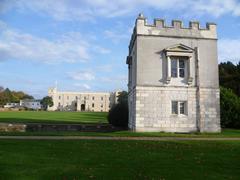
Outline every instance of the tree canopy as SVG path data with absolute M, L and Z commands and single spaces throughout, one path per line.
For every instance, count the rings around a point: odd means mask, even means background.
M 231 62 L 227 61 L 229 62 L 220 63 L 219 66 L 219 82 L 221 87 L 220 90 L 220 97 L 221 117 L 221 126 L 225 128 L 240 128 L 240 63 L 239 61 L 236 65 Z
M 220 94 L 221 102 L 220 100 L 221 114 L 221 126 L 225 128 L 240 128 L 240 96 L 239 98 L 236 94 L 235 95 L 231 89 L 226 89 L 228 88 L 221 87 L 220 90 Z
M 0 87 L 0 106 L 2 106 L 6 104 L 7 103 L 19 102 L 20 100 L 25 99 L 34 99 L 33 96 L 31 96 L 21 91 L 12 91 L 8 88 L 5 89 Z
M 47 110 L 48 106 L 51 107 L 53 106 L 53 102 L 52 97 L 47 96 L 45 97 L 41 100 L 41 104 L 44 110 Z
M 233 93 L 234 93 L 240 97 L 240 62 L 236 65 L 235 65 L 231 62 L 227 61 L 229 62 L 220 63 L 219 66 L 219 81 L 221 86 L 227 88 L 232 89 Z

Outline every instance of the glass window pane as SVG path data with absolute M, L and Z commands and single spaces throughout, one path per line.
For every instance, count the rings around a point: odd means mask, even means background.
M 183 77 L 181 78 L 185 77 L 185 61 L 181 59 L 179 61 L 179 77 Z
M 179 76 L 181 77 L 185 77 L 185 70 L 180 68 L 179 71 Z
M 185 102 L 180 102 L 180 114 L 185 114 Z
M 184 68 L 185 67 L 185 63 L 184 60 L 180 59 L 179 62 L 179 68 Z
M 177 60 L 176 59 L 172 59 L 171 62 L 171 77 L 177 77 Z
M 172 101 L 172 114 L 178 114 L 178 102 L 176 101 Z

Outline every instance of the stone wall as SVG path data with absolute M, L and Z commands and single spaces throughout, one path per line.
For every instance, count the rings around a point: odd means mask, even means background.
M 202 132 L 219 132 L 221 131 L 220 126 L 220 94 L 219 89 L 212 89 L 204 88 L 200 88 L 199 96 L 200 104 L 199 124 L 200 130 Z
M 25 132 L 26 130 L 26 125 L 24 124 L 20 124 L 4 123 L 0 123 L 0 132 Z
M 125 128 L 121 128 L 115 127 L 109 124 L 48 124 L 28 123 L 24 124 L 6 123 L 0 123 L 0 132 L 24 132 L 28 131 L 29 132 L 57 132 L 70 131 L 89 132 L 111 132 L 115 131 L 126 130 Z
M 141 87 L 137 86 L 135 90 L 131 93 L 133 98 L 135 93 L 136 97 L 136 104 L 135 108 L 136 112 L 136 116 L 132 116 L 129 124 L 136 124 L 130 128 L 136 131 L 154 131 L 177 132 L 188 132 L 197 131 L 197 127 L 196 120 L 197 120 L 196 113 L 197 108 L 196 101 L 196 97 L 197 89 L 193 87 L 192 88 L 176 87 L 170 87 L 166 89 L 165 87 Z M 172 115 L 171 110 L 171 101 L 187 101 L 187 115 Z M 134 112 L 134 106 L 129 110 Z
M 135 131 L 149 131 L 178 132 L 194 132 L 198 131 L 203 132 L 220 132 L 219 91 L 218 89 L 201 89 L 199 94 L 197 87 L 151 87 L 137 86 L 129 95 L 129 100 L 133 102 L 133 104 L 129 104 L 131 115 L 130 113 L 129 128 Z M 171 105 L 172 101 L 187 101 L 187 108 L 186 115 L 173 115 L 171 111 L 172 110 Z

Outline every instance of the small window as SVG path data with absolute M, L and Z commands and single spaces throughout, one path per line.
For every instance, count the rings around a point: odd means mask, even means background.
M 92 107 L 94 107 L 94 103 L 92 103 Z
M 103 97 L 101 97 L 102 102 L 103 101 Z
M 186 115 L 187 113 L 186 107 L 187 109 L 186 103 L 188 102 L 184 101 L 172 101 L 172 114 L 176 115 L 181 114 Z
M 101 108 L 103 108 L 103 104 L 101 104 Z
M 59 101 L 61 98 L 61 96 L 59 96 Z
M 94 100 L 94 96 L 93 95 L 92 100 Z

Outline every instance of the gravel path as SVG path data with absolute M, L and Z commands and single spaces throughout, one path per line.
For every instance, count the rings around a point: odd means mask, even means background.
M 16 140 L 117 140 L 126 141 L 130 140 L 149 141 L 240 141 L 240 138 L 220 138 L 222 137 L 217 138 L 205 137 L 207 138 L 197 137 L 193 138 L 189 137 L 114 137 L 94 136 L 0 136 L 0 141 L 1 139 Z

